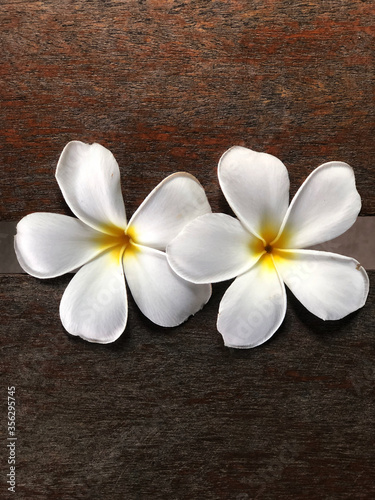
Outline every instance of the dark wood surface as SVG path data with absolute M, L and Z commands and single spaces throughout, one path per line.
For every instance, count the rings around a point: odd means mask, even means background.
M 340 321 L 324 323 L 307 312 L 289 293 L 287 317 L 277 334 L 261 348 L 243 351 L 225 348 L 215 326 L 218 305 L 228 283 L 215 285 L 209 305 L 179 328 L 168 330 L 156 327 L 143 317 L 130 298 L 128 327 L 118 342 L 108 346 L 94 345 L 68 336 L 59 322 L 58 304 L 70 276 L 44 281 L 23 275 L 0 275 L 1 365 L 2 395 L 1 498 L 102 499 L 374 499 L 374 401 L 374 293 L 372 288 L 365 308 Z M 206 190 L 214 211 L 230 212 L 217 183 L 216 166 L 221 154 L 234 143 L 272 153 L 284 161 L 290 171 L 292 195 L 311 170 L 327 160 L 342 160 L 352 164 L 363 203 L 361 216 L 375 215 L 374 170 L 374 60 L 375 10 L 371 2 L 341 0 L 319 1 L 115 1 L 1 1 L 0 40 L 2 51 L 0 70 L 0 220 L 16 220 L 33 211 L 69 213 L 53 175 L 62 147 L 70 140 L 96 141 L 111 149 L 119 162 L 127 211 L 130 216 L 152 188 L 168 174 L 182 169 L 196 175 Z M 16 495 L 7 494 L 6 393 L 10 385 L 16 386 L 17 420 Z

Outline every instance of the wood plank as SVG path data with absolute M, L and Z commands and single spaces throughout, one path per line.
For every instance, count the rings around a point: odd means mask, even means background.
M 251 350 L 226 349 L 215 329 L 215 315 L 226 284 L 216 285 L 209 305 L 181 327 L 170 330 L 154 326 L 141 315 L 131 299 L 129 322 L 125 334 L 113 345 L 90 344 L 67 335 L 58 321 L 58 301 L 70 278 L 43 281 L 27 276 L 10 277 L 0 276 L 2 313 L 1 346 L 3 387 L 15 385 L 17 406 L 17 489 L 19 498 L 82 498 L 144 499 L 149 498 L 207 499 L 298 498 L 371 498 L 373 492 L 374 438 L 374 344 L 373 340 L 374 285 L 366 307 L 342 321 L 324 323 L 308 313 L 289 295 L 287 316 L 278 333 L 262 347 Z M 373 286 L 375 275 L 373 271 L 370 275 Z
M 42 2 L 3 2 L 0 40 L 4 55 L 0 71 L 1 87 L 0 127 L 2 173 L 0 181 L 1 202 L 0 215 L 1 220 L 14 220 L 45 205 L 52 212 L 66 210 L 53 176 L 59 155 L 68 140 L 97 141 L 110 148 L 119 162 L 124 182 L 124 191 L 129 214 L 133 212 L 147 193 L 168 174 L 178 170 L 188 170 L 206 186 L 214 211 L 226 206 L 217 184 L 215 170 L 221 154 L 232 145 L 239 144 L 274 154 L 284 161 L 291 173 L 293 193 L 313 168 L 328 160 L 343 160 L 355 167 L 358 189 L 364 201 L 362 215 L 375 215 L 373 148 L 375 125 L 373 109 L 374 55 L 373 47 L 374 17 L 373 7 L 368 2 L 332 0 L 323 4 L 317 1 L 277 2 L 255 2 L 252 8 L 247 1 L 221 2 L 194 1 L 190 3 L 150 1 L 75 2 L 46 0 Z
M 352 227 L 342 235 L 334 239 L 311 248 L 323 251 L 336 253 L 354 258 L 359 261 L 365 270 L 375 270 L 375 217 L 359 217 Z M 19 264 L 14 249 L 14 237 L 17 232 L 16 226 L 18 221 L 0 221 L 0 250 L 2 258 L 0 262 L 0 274 L 10 274 L 25 273 Z

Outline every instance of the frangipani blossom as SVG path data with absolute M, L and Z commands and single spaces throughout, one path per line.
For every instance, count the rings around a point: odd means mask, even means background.
M 179 233 L 185 224 L 198 216 L 211 211 L 204 190 L 193 176 L 183 172 L 170 175 L 156 187 L 143 202 L 128 223 L 121 191 L 119 166 L 111 152 L 99 144 L 88 145 L 78 141 L 72 141 L 64 149 L 57 165 L 56 178 L 65 199 L 71 210 L 78 218 L 53 213 L 34 213 L 25 217 L 19 222 L 15 239 L 15 249 L 19 262 L 25 271 L 38 278 L 52 278 L 78 269 L 65 291 L 60 304 L 61 321 L 68 332 L 91 342 L 108 343 L 117 339 L 125 329 L 127 318 L 127 302 L 125 278 L 136 303 L 145 316 L 158 325 L 169 327 L 178 325 L 202 308 L 211 295 L 211 285 L 196 285 L 183 279 L 174 273 L 168 264 L 165 252 L 166 245 Z
M 286 293 L 284 283 L 309 311 L 325 321 L 339 319 L 363 306 L 368 295 L 369 281 L 366 272 L 355 259 L 328 252 L 303 249 L 335 238 L 347 230 L 355 221 L 361 207 L 361 201 L 355 186 L 354 174 L 350 166 L 342 162 L 325 163 L 312 172 L 299 189 L 289 206 L 289 180 L 286 168 L 280 160 L 269 154 L 255 152 L 243 147 L 233 147 L 222 156 L 218 168 L 219 183 L 228 202 L 238 219 L 221 213 L 202 215 L 187 225 L 167 248 L 168 259 L 173 269 L 182 277 L 196 283 L 211 283 L 236 278 L 225 293 L 220 305 L 217 326 L 227 346 L 241 348 L 255 347 L 269 339 L 279 327 L 286 313 Z

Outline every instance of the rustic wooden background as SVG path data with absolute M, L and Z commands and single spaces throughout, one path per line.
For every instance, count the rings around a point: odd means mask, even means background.
M 246 352 L 225 348 L 215 326 L 219 301 L 229 283 L 215 285 L 209 306 L 179 328 L 168 330 L 156 327 L 143 317 L 130 298 L 130 318 L 124 335 L 114 345 L 93 345 L 67 335 L 59 322 L 58 305 L 70 276 L 44 281 L 24 275 L 1 275 L 1 377 L 2 383 L 1 498 L 7 498 L 6 400 L 7 386 L 15 385 L 17 400 L 16 494 L 8 498 L 33 499 L 231 499 L 374 499 L 374 400 L 374 292 L 372 288 L 366 307 L 341 321 L 326 324 L 309 314 L 289 293 L 287 317 L 277 334 L 263 346 Z M 230 212 L 217 183 L 216 168 L 219 157 L 230 146 L 239 144 L 279 156 L 290 170 L 292 195 L 311 170 L 325 161 L 337 159 L 350 163 L 355 169 L 358 189 L 363 199 L 362 216 L 375 214 L 374 179 L 375 175 L 374 58 L 375 12 L 373 3 L 359 0 L 232 1 L 116 0 L 2 0 L 0 18 L 1 67 L 0 110 L 0 220 L 16 220 L 35 210 L 70 214 L 53 176 L 63 145 L 73 139 L 104 144 L 114 153 L 120 165 L 124 197 L 129 216 L 157 183 L 172 172 L 186 170 L 197 176 L 206 189 L 214 211 Z M 368 273 L 374 285 L 375 272 Z

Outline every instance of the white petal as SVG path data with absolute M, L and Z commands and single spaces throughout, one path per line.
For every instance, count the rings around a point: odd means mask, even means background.
M 104 235 L 75 218 L 59 214 L 47 213 L 33 213 L 23 218 L 17 225 L 17 234 L 15 238 L 15 251 L 21 267 L 28 273 L 39 278 L 52 278 L 73 271 L 93 258 L 104 250 L 98 242 Z
M 344 162 L 330 162 L 320 166 L 312 172 L 299 189 L 291 203 L 283 223 L 285 227 L 285 243 L 282 248 L 301 248 L 311 246 L 335 238 L 351 227 L 356 219 L 361 207 L 361 200 L 355 186 L 355 180 L 352 168 Z
M 88 341 L 105 344 L 115 341 L 124 331 L 127 320 L 127 300 L 124 276 L 119 252 L 106 252 L 81 268 L 74 276 L 63 295 L 60 306 L 60 316 L 64 327 L 70 334 L 79 336 Z
M 72 141 L 66 145 L 60 157 L 56 172 L 56 178 L 67 203 L 76 216 L 92 227 L 110 234 L 115 234 L 113 227 L 125 229 L 126 225 L 125 208 L 121 191 L 119 167 L 113 155 L 109 150 L 98 144 L 87 144 L 77 141 Z
M 289 180 L 287 171 L 283 163 L 275 157 L 269 154 L 256 152 L 243 147 L 236 146 L 227 151 L 220 159 L 218 170 L 218 175 L 221 188 L 230 206 L 241 221 L 254 234 L 267 240 L 272 239 L 276 236 L 288 207 L 289 197 Z
M 181 232 L 167 247 L 167 254 L 170 264 L 176 273 L 186 279 L 195 283 L 209 283 L 227 280 L 239 275 L 246 271 L 259 259 L 260 255 L 252 250 L 252 244 L 259 240 L 246 230 L 238 220 L 228 215 L 217 213 L 204 215 L 196 219 L 186 226 Z
M 166 246 L 181 230 L 187 223 L 199 216 L 206 213 L 212 212 L 206 196 L 204 190 L 196 178 L 189 174 L 181 172 L 171 175 L 162 181 L 147 197 L 143 202 L 130 220 L 128 231 L 138 244 L 149 246 L 165 251 Z
M 211 294 L 211 285 L 196 285 L 184 280 L 173 272 L 167 261 L 166 254 L 160 251 L 147 247 L 133 245 L 125 254 L 123 258 L 125 274 L 128 285 L 135 300 L 142 313 L 152 321 L 160 326 L 169 327 L 177 326 L 183 322 L 191 315 L 200 310 L 209 299 Z
M 286 295 L 284 286 L 269 256 L 264 256 L 257 264 L 244 274 L 236 278 L 226 292 L 220 304 L 217 326 L 223 337 L 225 345 L 229 347 L 246 348 L 256 347 L 269 339 L 280 326 L 284 318 L 286 310 Z
M 326 320 L 337 320 L 362 307 L 365 303 L 368 294 L 369 286 L 368 276 L 362 266 L 354 259 L 333 253 L 308 250 L 300 250 L 292 251 L 278 251 L 275 260 L 277 268 L 284 282 L 301 303 L 311 312 L 320 318 Z

